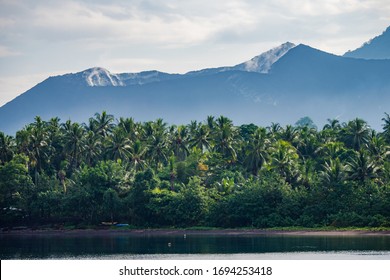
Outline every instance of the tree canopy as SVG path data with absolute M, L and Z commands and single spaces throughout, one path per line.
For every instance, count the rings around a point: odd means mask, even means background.
M 137 122 L 130 118 L 116 119 L 111 115 L 103 111 L 90 118 L 87 124 L 76 123 L 69 120 L 62 124 L 57 117 L 46 121 L 39 117 L 16 133 L 15 137 L 0 132 L 0 221 L 2 226 L 27 225 L 96 225 L 106 222 L 128 223 L 137 227 L 188 226 L 250 227 L 303 226 L 390 226 L 390 156 L 389 115 L 385 112 L 383 132 L 374 131 L 364 120 L 357 118 L 345 123 L 332 119 L 320 131 L 307 116 L 294 125 L 281 126 L 273 122 L 268 128 L 250 124 L 235 126 L 233 121 L 223 116 L 218 117 L 208 116 L 204 122 L 193 121 L 189 124 L 169 125 L 161 119 L 145 122 Z

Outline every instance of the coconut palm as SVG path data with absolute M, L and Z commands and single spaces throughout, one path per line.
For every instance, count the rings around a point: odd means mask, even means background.
M 6 135 L 2 132 L 0 132 L 0 164 L 5 164 L 3 163 L 7 162 L 12 159 L 13 155 L 15 151 L 16 145 L 15 139 L 13 137 Z
M 325 160 L 339 158 L 345 156 L 343 155 L 347 153 L 347 150 L 343 142 L 328 142 L 323 144 L 316 149 L 315 154 L 318 155 L 322 156 Z
M 267 134 L 265 128 L 258 128 L 251 136 L 248 144 L 245 148 L 246 153 L 245 156 L 245 164 L 250 171 L 251 171 L 253 175 L 257 176 L 259 171 L 264 165 L 267 162 L 269 154 L 268 153 L 268 148 L 270 144 L 270 140 L 267 138 Z
M 354 180 L 363 183 L 367 180 L 378 179 L 381 171 L 381 167 L 363 150 L 358 150 L 360 151 L 355 152 L 354 156 L 350 158 L 347 164 L 347 172 L 349 180 Z
M 273 123 L 272 121 L 271 125 L 266 128 L 268 133 L 270 136 L 270 138 L 275 139 L 273 140 L 279 139 L 279 135 L 282 129 L 282 128 L 279 123 Z
M 299 133 L 297 128 L 290 125 L 285 126 L 287 127 L 281 129 L 279 133 L 280 138 L 283 140 L 288 142 L 295 145 L 298 140 Z
M 271 159 L 269 165 L 270 169 L 274 170 L 278 173 L 289 183 L 294 183 L 298 181 L 299 177 L 298 161 L 299 157 L 296 148 L 291 145 L 291 143 L 283 140 L 278 140 L 270 149 L 270 155 Z
M 189 153 L 188 146 L 188 131 L 186 126 L 182 125 L 181 125 L 177 127 L 172 125 L 171 129 L 172 131 L 170 132 L 171 138 L 170 143 L 171 141 L 171 146 L 174 154 L 177 158 L 180 161 L 185 160 Z
M 68 121 L 63 125 L 64 143 L 64 151 L 69 158 L 70 166 L 73 170 L 79 166 L 81 157 L 86 148 L 85 143 L 85 139 L 84 137 L 86 133 L 85 129 L 77 123 L 72 123 Z
M 300 127 L 296 130 L 298 131 L 298 135 L 296 139 L 295 145 L 301 157 L 305 158 L 306 159 L 313 156 L 315 153 L 317 149 L 319 144 L 318 145 L 317 133 L 316 129 L 308 126 L 302 126 L 304 127 Z
M 384 121 L 383 128 L 383 133 L 385 140 L 386 138 L 387 143 L 390 143 L 390 115 L 387 113 L 385 113 L 385 117 L 381 119 L 383 120 L 381 121 Z
M 119 120 L 118 125 L 118 127 L 124 131 L 127 136 L 131 141 L 135 141 L 139 135 L 139 128 L 138 124 L 134 122 L 133 118 L 125 118 L 121 117 Z
M 136 171 L 144 170 L 147 166 L 147 164 L 145 158 L 148 151 L 147 147 L 139 140 L 136 140 L 132 145 L 130 151 L 130 160 L 129 158 L 130 167 L 132 168 Z
M 131 142 L 130 140 L 122 129 L 117 127 L 117 128 L 113 130 L 112 134 L 107 137 L 106 146 L 106 152 L 109 158 L 115 160 L 122 159 L 120 160 L 125 161 L 129 159 L 130 155 Z
M 38 182 L 38 174 L 41 170 L 43 165 L 44 160 L 47 158 L 48 136 L 46 129 L 45 124 L 39 116 L 37 116 L 34 123 L 30 124 L 27 128 L 28 134 L 28 140 L 27 154 L 29 157 L 30 166 L 34 168 L 35 178 L 35 184 L 39 183 Z
M 95 133 L 105 137 L 112 132 L 112 130 L 114 127 L 114 119 L 113 115 L 107 114 L 104 110 L 101 114 L 97 113 L 95 113 L 95 118 L 90 118 L 89 123 L 90 123 L 90 127 Z
M 210 149 L 211 145 L 211 142 L 212 138 L 210 134 L 210 129 L 205 125 L 200 125 L 197 129 L 190 134 L 190 136 L 189 143 L 191 148 L 196 147 L 202 151 L 202 153 Z
M 333 187 L 342 182 L 346 179 L 346 166 L 342 164 L 342 163 L 339 158 L 334 158 L 336 159 L 330 159 L 323 164 L 322 168 L 324 169 L 320 171 L 320 176 L 325 184 L 330 187 Z
M 215 117 L 213 116 L 209 116 L 211 115 L 207 116 L 206 122 L 208 127 L 210 130 L 211 132 L 215 127 L 216 126 Z
M 101 154 L 102 150 L 102 144 L 99 137 L 92 131 L 90 130 L 86 132 L 84 144 L 85 149 L 83 153 L 83 158 L 85 163 L 89 166 L 91 166 L 95 164 Z
M 168 143 L 166 135 L 162 133 L 157 134 L 150 137 L 150 138 L 148 142 L 149 146 L 148 153 L 148 158 L 150 162 L 150 164 L 152 167 L 153 165 L 156 170 L 162 165 L 167 163 L 168 159 L 169 150 L 168 147 Z
M 347 124 L 344 128 L 344 140 L 347 145 L 356 151 L 360 150 L 360 149 L 368 144 L 370 137 L 371 130 L 368 125 L 364 120 L 357 118 L 347 123 L 349 124 Z
M 385 138 L 380 135 L 374 135 L 369 141 L 367 149 L 370 155 L 378 164 L 382 164 L 390 155 L 390 147 L 386 142 Z
M 217 119 L 218 128 L 217 128 L 213 139 L 215 144 L 214 146 L 214 150 L 219 153 L 224 157 L 230 162 L 235 162 L 237 158 L 236 145 L 238 138 L 238 132 L 236 128 L 232 126 L 232 124 L 228 122 L 222 125 Z

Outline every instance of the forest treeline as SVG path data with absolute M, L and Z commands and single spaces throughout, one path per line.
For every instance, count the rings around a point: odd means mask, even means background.
M 82 124 L 68 120 L 62 124 L 57 117 L 45 122 L 39 117 L 12 136 L 0 132 L 0 222 L 2 227 L 18 225 L 97 225 L 103 222 L 127 223 L 139 227 L 179 227 L 202 226 L 231 227 L 255 227 L 302 226 L 307 227 L 330 226 L 390 226 L 390 116 L 385 113 L 382 132 L 375 132 L 364 120 L 357 118 L 345 123 L 330 119 L 322 129 L 317 129 L 308 117 L 302 119 L 294 125 L 281 126 L 273 122 L 269 127 L 260 127 L 253 124 L 235 126 L 231 120 L 223 116 L 217 117 L 210 116 L 203 122 L 193 121 L 186 125 L 169 125 L 161 119 L 145 122 L 136 122 L 131 118 L 114 119 L 112 115 L 102 112 L 89 119 L 88 123 Z

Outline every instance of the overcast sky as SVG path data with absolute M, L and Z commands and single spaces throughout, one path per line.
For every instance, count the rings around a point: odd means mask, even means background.
M 173 73 L 183 73 L 204 68 L 235 65 L 250 59 L 269 49 L 287 41 L 297 44 L 303 43 L 325 51 L 340 55 L 351 49 L 355 49 L 367 40 L 380 34 L 390 25 L 390 0 L 384 0 L 180 0 L 119 0 L 115 1 L 87 0 L 60 1 L 52 0 L 0 0 L 0 106 L 29 89 L 49 76 L 81 71 L 96 66 L 104 67 L 113 73 L 158 70 Z

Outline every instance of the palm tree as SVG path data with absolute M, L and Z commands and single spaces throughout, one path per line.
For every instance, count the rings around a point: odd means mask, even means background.
M 328 186 L 333 187 L 342 182 L 346 179 L 346 166 L 342 164 L 339 158 L 334 158 L 336 159 L 330 159 L 323 164 L 323 169 L 324 170 L 320 171 L 320 176 L 325 184 Z
M 183 125 L 181 125 L 176 128 L 175 126 L 170 127 L 172 130 L 170 134 L 171 136 L 171 144 L 174 154 L 178 159 L 180 161 L 185 160 L 189 152 L 187 145 L 188 143 L 188 134 L 187 127 Z
M 211 115 L 207 116 L 207 118 L 206 122 L 209 129 L 211 132 L 215 127 L 216 126 L 215 117 L 213 116 L 209 116 Z
M 146 144 L 148 148 L 147 151 L 147 156 L 149 164 L 157 170 L 163 164 L 167 163 L 169 148 L 169 139 L 167 129 L 167 124 L 162 119 L 158 119 L 154 122 L 148 122 L 144 123 L 143 128 L 143 135 L 142 139 Z
M 228 161 L 231 162 L 235 162 L 237 158 L 237 155 L 235 146 L 238 138 L 238 134 L 237 129 L 233 127 L 231 123 L 226 123 L 222 125 L 221 124 L 217 119 L 217 121 L 218 127 L 215 134 L 214 139 L 214 150 L 219 153 L 224 157 L 230 160 Z
M 321 146 L 316 149 L 315 154 L 320 155 L 326 159 L 333 159 L 343 157 L 343 156 L 347 151 L 343 142 L 328 142 L 321 145 Z
M 348 146 L 352 148 L 356 151 L 360 150 L 362 147 L 367 145 L 369 141 L 370 135 L 371 130 L 368 125 L 364 120 L 357 118 L 347 123 L 349 124 L 347 124 L 344 128 L 344 132 L 345 142 Z
M 335 142 L 340 141 L 340 132 L 342 127 L 338 119 L 327 119 L 328 123 L 324 125 L 323 129 L 319 132 L 319 135 L 322 143 L 331 142 Z
M 336 119 L 327 119 L 328 122 L 329 123 L 324 125 L 323 130 L 327 130 L 327 129 L 331 130 L 336 131 L 341 129 L 340 121 Z
M 110 159 L 116 160 L 120 159 L 123 161 L 125 161 L 129 159 L 130 153 L 131 142 L 129 138 L 127 138 L 127 137 L 122 129 L 118 128 L 114 129 L 111 135 L 107 137 L 106 152 Z
M 381 119 L 383 120 L 381 121 L 384 121 L 383 128 L 383 133 L 385 140 L 386 138 L 387 143 L 390 143 L 390 115 L 387 113 L 385 113 L 385 117 Z
M 45 124 L 39 116 L 37 116 L 34 123 L 30 124 L 27 128 L 27 144 L 28 142 L 27 150 L 27 154 L 29 158 L 30 167 L 34 167 L 35 180 L 35 184 L 38 185 L 38 174 L 40 170 L 41 172 L 42 166 L 44 161 L 47 157 L 48 135 L 46 129 Z
M 288 143 L 294 144 L 297 142 L 299 134 L 298 131 L 298 129 L 290 125 L 285 126 L 287 127 L 281 129 L 279 133 L 280 138 L 285 141 L 290 142 Z
M 385 138 L 380 135 L 373 135 L 375 136 L 371 137 L 370 141 L 368 144 L 368 151 L 370 155 L 373 159 L 375 161 L 379 164 L 383 164 L 383 163 L 390 154 L 390 146 L 386 144 L 386 142 Z
M 221 116 L 216 119 L 216 124 L 219 129 L 223 129 L 222 128 L 227 126 L 228 127 L 232 127 L 233 125 L 232 120 L 231 120 L 228 118 L 221 115 Z
M 291 145 L 291 143 L 283 140 L 280 140 L 275 143 L 273 147 L 270 148 L 270 152 L 271 160 L 269 164 L 270 169 L 274 170 L 278 173 L 289 183 L 294 183 L 298 181 L 299 177 L 298 161 L 299 157 L 296 148 Z
M 165 134 L 167 129 L 167 123 L 162 120 L 164 119 L 158 118 L 153 124 L 154 135 L 155 134 Z
M 192 120 L 188 126 L 189 134 L 192 135 L 194 134 L 201 124 L 200 123 L 198 124 L 199 123 L 195 120 Z
M 0 164 L 2 165 L 6 162 L 10 161 L 12 158 L 15 151 L 16 145 L 15 140 L 13 137 L 6 135 L 2 132 L 0 132 Z
M 103 114 L 95 113 L 95 118 L 90 118 L 90 128 L 94 130 L 95 133 L 105 137 L 112 132 L 112 130 L 114 127 L 114 119 L 113 115 L 107 114 L 105 110 L 101 113 Z
M 252 173 L 253 175 L 257 176 L 260 169 L 261 169 L 268 159 L 269 154 L 268 153 L 268 148 L 270 144 L 270 140 L 267 138 L 267 134 L 265 128 L 258 128 L 253 134 L 250 138 L 248 145 L 245 148 L 246 152 L 245 159 L 245 163 L 247 167 Z
M 296 139 L 295 145 L 299 153 L 302 157 L 306 159 L 313 156 L 315 153 L 318 147 L 317 132 L 315 128 L 312 128 L 308 126 L 298 127 L 298 135 Z
M 64 151 L 70 159 L 70 167 L 73 169 L 78 168 L 82 154 L 85 150 L 85 135 L 86 131 L 82 126 L 77 123 L 72 123 L 68 121 L 63 125 L 64 133 Z
M 136 140 L 132 145 L 130 151 L 130 167 L 134 168 L 137 171 L 144 170 L 147 166 L 145 158 L 148 151 L 147 147 L 143 145 L 141 141 L 140 140 Z
M 211 146 L 211 142 L 212 138 L 210 134 L 210 129 L 205 125 L 201 125 L 195 130 L 191 133 L 189 143 L 191 148 L 195 147 L 199 148 L 202 153 L 210 149 Z
M 133 118 L 125 118 L 121 117 L 119 120 L 118 125 L 118 127 L 122 129 L 130 140 L 133 141 L 135 141 L 139 135 L 139 131 L 138 130 L 139 128 L 137 123 L 135 123 Z
M 381 171 L 381 167 L 377 165 L 377 163 L 369 157 L 369 156 L 364 150 L 360 150 L 356 152 L 354 156 L 350 158 L 349 162 L 347 164 L 347 173 L 350 180 L 354 180 L 363 183 L 367 180 L 378 179 Z
M 92 131 L 90 130 L 86 132 L 84 144 L 85 149 L 83 153 L 83 158 L 85 162 L 88 166 L 92 166 L 97 160 L 101 154 L 102 150 L 102 144 L 99 137 Z
M 52 166 L 55 170 L 59 170 L 60 168 L 60 164 L 63 159 L 63 151 L 62 135 L 63 137 L 61 130 L 60 119 L 57 117 L 53 118 L 51 118 L 46 124 L 48 148 L 48 160 Z
M 275 140 L 279 138 L 279 135 L 282 129 L 279 123 L 273 123 L 272 121 L 271 125 L 266 128 L 270 137 L 271 138 Z

